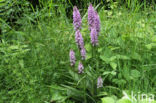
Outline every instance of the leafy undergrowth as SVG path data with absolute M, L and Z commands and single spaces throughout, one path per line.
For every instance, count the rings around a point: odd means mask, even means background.
M 69 60 L 69 51 L 71 48 L 76 51 L 76 56 L 79 60 L 79 52 L 77 47 L 75 44 L 75 40 L 73 26 L 66 17 L 64 13 L 60 14 L 61 15 L 47 17 L 47 15 L 42 17 L 33 22 L 31 15 L 23 17 L 23 19 L 19 21 L 22 25 L 18 31 L 12 30 L 2 36 L 2 41 L 0 44 L 0 89 L 1 87 L 0 96 L 0 102 L 5 103 L 5 102 L 18 103 L 51 103 L 55 102 L 57 103 L 61 102 L 66 103 L 82 103 L 85 101 L 88 103 L 94 103 L 98 102 L 107 103 L 115 103 L 118 99 L 118 103 L 131 103 L 130 101 L 121 99 L 123 96 L 122 92 L 125 90 L 130 91 L 156 94 L 156 28 L 156 12 L 153 11 L 149 12 L 142 12 L 136 13 L 123 9 L 115 10 L 117 9 L 109 10 L 100 9 L 99 13 L 101 24 L 101 31 L 99 37 L 99 44 L 97 52 L 97 60 L 92 60 L 92 48 L 90 42 L 87 20 L 87 15 L 84 15 L 83 20 L 83 24 L 81 32 L 84 39 L 87 56 L 86 60 L 84 61 L 85 69 L 85 73 L 80 76 L 77 72 L 78 61 L 77 60 L 75 68 L 71 68 Z M 96 89 L 96 79 L 100 74 L 104 81 L 103 88 Z M 97 62 L 98 60 L 98 69 L 96 73 L 93 68 Z M 44 14 L 44 11 L 40 12 Z

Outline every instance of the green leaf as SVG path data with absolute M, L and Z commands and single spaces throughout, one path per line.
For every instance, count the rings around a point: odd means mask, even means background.
M 154 47 L 156 47 L 156 43 L 149 43 L 151 44 L 147 44 L 146 47 L 146 48 L 150 50 Z
M 15 45 L 11 46 L 8 48 L 12 50 L 13 49 L 19 49 L 19 46 Z
M 62 100 L 66 99 L 66 96 L 62 96 L 59 92 L 55 92 L 54 94 L 53 92 L 52 99 L 54 101 Z
M 117 56 L 112 56 L 111 58 L 110 56 L 110 61 L 113 61 L 117 59 Z
M 98 48 L 98 52 L 102 52 L 103 48 Z
M 113 53 L 112 52 L 109 48 L 105 48 L 105 49 L 102 53 L 101 51 L 100 57 L 102 60 L 108 64 L 111 62 L 111 59 L 110 59 Z
M 79 77 L 78 74 L 71 70 L 69 70 L 69 74 L 70 74 L 73 80 L 78 81 L 79 81 Z
M 7 2 L 4 1 L 6 0 L 0 0 L 0 6 L 2 7 L 3 6 L 7 6 Z
M 19 65 L 22 67 L 20 68 L 24 68 L 24 61 L 23 60 L 19 60 Z
M 152 44 L 147 44 L 146 47 L 149 51 L 150 50 L 152 49 Z
M 89 51 L 87 52 L 91 51 L 92 47 L 91 47 L 90 43 L 89 43 L 85 45 L 86 51 Z
M 116 72 L 114 71 L 106 71 L 102 74 L 104 75 L 108 75 L 111 74 L 112 75 L 116 75 Z
M 111 97 L 106 97 L 101 99 L 102 101 L 102 103 L 115 103 L 115 100 Z
M 111 50 L 112 51 L 120 49 L 120 47 L 115 47 L 109 46 L 109 47 Z
M 107 96 L 109 94 L 106 92 L 101 92 L 97 95 L 98 97 L 103 96 Z
M 137 70 L 132 70 L 131 73 L 132 78 L 139 78 L 141 75 L 141 73 Z
M 131 55 L 132 59 L 133 59 L 141 61 L 142 60 L 140 55 L 137 53 L 135 52 Z
M 127 82 L 123 79 L 113 79 L 112 83 L 113 82 L 116 84 L 121 85 L 125 85 L 126 83 Z
M 132 103 L 130 100 L 126 99 L 120 99 L 116 102 L 119 103 Z
M 92 56 L 92 54 L 91 53 L 87 53 L 86 56 L 86 60 L 90 59 Z
M 108 64 L 110 61 L 111 60 L 107 57 L 103 55 L 100 55 L 100 57 L 102 60 Z
M 117 66 L 118 65 L 114 62 L 111 62 L 110 64 L 113 69 L 116 70 Z
M 152 41 L 155 42 L 156 42 L 156 35 L 155 35 L 152 37 Z
M 117 55 L 117 58 L 123 60 L 129 60 L 130 58 L 128 56 L 122 55 Z

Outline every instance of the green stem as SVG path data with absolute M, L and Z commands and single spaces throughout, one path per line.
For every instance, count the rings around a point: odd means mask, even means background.
M 95 55 L 96 51 L 95 52 L 96 47 L 92 46 L 92 55 L 93 65 L 95 64 L 96 54 Z M 95 71 L 96 67 L 96 66 L 93 66 L 93 67 Z
M 86 80 L 84 80 L 84 103 L 87 103 L 86 94 Z

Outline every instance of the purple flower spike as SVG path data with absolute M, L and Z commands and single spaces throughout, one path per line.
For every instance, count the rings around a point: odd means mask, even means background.
M 86 52 L 85 48 L 82 48 L 80 52 L 81 54 L 82 60 L 85 60 L 86 56 Z
M 103 87 L 103 81 L 100 75 L 97 80 L 97 88 Z
M 73 65 L 74 67 L 75 63 L 76 60 L 74 51 L 71 49 L 69 55 L 70 57 L 70 61 L 72 67 Z
M 75 34 L 75 39 L 77 44 L 79 48 L 80 49 L 84 48 L 84 45 L 83 38 L 79 30 L 77 30 Z
M 79 63 L 78 68 L 78 73 L 81 73 L 79 74 L 83 73 L 83 69 L 84 69 L 83 65 L 80 61 Z
M 82 22 L 80 13 L 77 7 L 75 6 L 74 5 L 73 12 L 73 23 L 75 31 L 78 30 L 82 29 L 81 28 L 81 26 Z
M 90 27 L 90 31 L 91 29 L 94 25 L 95 13 L 95 11 L 91 3 L 88 8 L 88 23 Z
M 99 16 L 97 12 L 95 12 L 95 26 L 98 33 L 100 32 L 100 21 Z
M 91 3 L 88 8 L 88 21 L 90 31 L 92 28 L 96 28 L 98 34 L 100 31 L 100 21 L 98 13 L 95 11 Z
M 91 42 L 93 46 L 97 46 L 98 44 L 98 36 L 97 32 L 95 28 L 92 28 L 91 31 L 91 35 L 90 33 L 91 38 Z

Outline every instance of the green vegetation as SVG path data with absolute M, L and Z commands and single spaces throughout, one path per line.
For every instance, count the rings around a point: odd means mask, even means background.
M 15 0 L 0 0 L 0 8 L 2 8 L 0 12 L 1 17 L 0 20 L 0 40 L 1 38 L 0 47 L 0 103 L 135 103 L 124 97 L 124 93 L 130 96 L 132 91 L 137 94 L 152 94 L 156 96 L 156 21 L 155 0 L 143 0 L 142 2 L 138 0 L 117 0 L 116 2 L 111 0 L 105 0 L 108 2 L 102 2 L 102 0 L 84 0 L 84 4 L 74 5 L 79 6 L 83 23 L 81 32 L 84 39 L 87 57 L 85 61 L 83 61 L 85 74 L 77 74 L 77 68 L 80 58 L 78 49 L 75 40 L 75 34 L 72 22 L 72 18 L 73 1 L 57 0 L 57 2 L 52 0 L 39 0 L 39 4 L 35 6 L 26 0 L 21 1 Z M 99 37 L 98 36 L 99 44 L 97 49 L 96 59 L 92 54 L 92 47 L 90 41 L 90 37 L 87 20 L 87 10 L 89 2 L 92 2 L 94 6 L 97 10 L 100 17 L 101 25 L 101 29 Z M 69 53 L 71 47 L 75 52 L 77 60 L 74 68 L 70 66 Z M 103 82 L 103 88 L 96 88 L 98 75 L 101 75 Z M 139 102 L 143 103 L 143 101 Z

